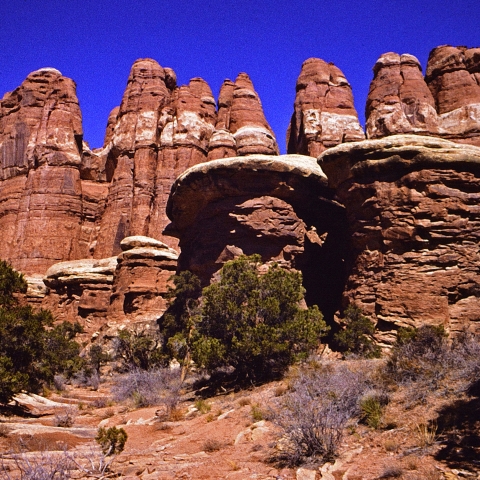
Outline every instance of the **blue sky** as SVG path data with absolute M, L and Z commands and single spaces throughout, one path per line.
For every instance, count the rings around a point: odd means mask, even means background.
M 120 103 L 132 63 L 138 58 L 154 57 L 162 66 L 174 68 L 179 84 L 187 83 L 190 78 L 200 76 L 208 82 L 216 97 L 224 78 L 234 79 L 242 70 L 249 74 L 261 98 L 267 119 L 275 131 L 281 151 L 285 153 L 285 133 L 293 108 L 296 81 L 302 62 L 309 57 L 317 57 L 336 64 L 344 73 L 352 86 L 357 110 L 363 125 L 365 103 L 374 63 L 381 54 L 389 51 L 414 54 L 425 67 L 430 49 L 442 44 L 480 46 L 480 5 L 478 0 L 439 1 L 389 0 L 356 1 L 342 0 L 293 1 L 229 0 L 218 1 L 102 0 L 3 0 L 0 4 L 0 96 L 18 86 L 30 72 L 43 67 L 54 67 L 75 80 L 82 111 L 85 137 L 92 147 L 101 147 L 108 115 L 111 109 Z

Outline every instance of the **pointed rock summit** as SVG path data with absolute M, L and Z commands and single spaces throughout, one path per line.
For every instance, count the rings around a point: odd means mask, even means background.
M 461 143 L 467 143 L 480 146 L 480 49 L 443 45 L 432 50 L 428 60 L 425 77 L 423 77 L 420 64 L 416 58 L 411 55 L 400 55 L 393 53 L 388 53 L 381 56 L 374 67 L 374 77 L 371 83 L 366 108 L 366 129 L 368 138 L 381 138 L 389 135 L 411 133 L 438 136 Z
M 287 132 L 287 153 L 297 153 L 316 157 L 327 148 L 346 142 L 359 141 L 365 138 L 364 132 L 358 121 L 358 115 L 354 107 L 352 91 L 350 85 L 341 71 L 334 65 L 317 58 L 310 58 L 304 62 L 296 85 L 296 97 L 294 105 L 294 111 Z
M 258 95 L 249 76 L 245 73 L 240 73 L 234 82 L 225 79 L 220 91 L 218 106 L 218 115 L 215 130 L 210 142 L 209 160 L 235 156 L 241 156 L 253 154 L 264 154 L 275 155 L 279 154 L 278 146 L 273 131 L 265 118 L 262 106 Z
M 0 102 L 0 230 L 2 234 L 0 245 L 0 258 L 9 260 L 18 269 L 26 273 L 43 273 L 53 262 L 82 257 L 82 249 L 79 240 L 81 236 L 82 192 L 80 177 L 82 141 L 82 120 L 74 82 L 55 69 L 45 68 L 31 73 L 17 89 L 6 94 Z

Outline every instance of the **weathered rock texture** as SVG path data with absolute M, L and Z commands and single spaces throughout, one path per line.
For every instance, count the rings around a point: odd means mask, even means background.
M 404 135 L 338 146 L 323 153 L 318 161 L 328 176 L 330 185 L 336 189 L 337 197 L 346 207 L 352 245 L 348 279 L 344 292 L 344 306 L 353 301 L 377 322 L 378 339 L 389 342 L 393 340 L 393 331 L 402 326 L 418 326 L 427 323 L 444 325 L 448 330 L 458 331 L 465 327 L 480 331 L 480 252 L 478 247 L 480 236 L 480 148 L 425 136 Z
M 111 295 L 114 275 L 117 264 L 117 256 L 104 259 L 85 259 L 58 263 L 49 268 L 44 278 L 44 283 L 48 288 L 41 307 L 51 310 L 56 320 L 79 321 L 89 338 L 105 323 Z
M 303 273 L 308 294 L 307 301 L 318 304 L 326 316 L 333 312 L 333 305 L 338 302 L 343 280 L 343 248 L 345 239 L 343 207 L 333 201 L 325 176 L 312 157 L 297 155 L 275 156 L 254 155 L 247 157 L 238 157 L 212 161 L 192 167 L 176 180 L 167 206 L 167 212 L 173 223 L 168 228 L 169 233 L 179 237 L 181 252 L 179 259 L 179 270 L 189 270 L 197 274 L 205 286 L 226 261 L 234 258 L 241 254 L 260 253 L 264 262 L 275 261 L 288 268 L 300 269 Z
M 357 113 L 354 107 L 352 91 L 350 85 L 341 71 L 334 65 L 317 58 L 310 58 L 304 62 L 296 86 L 296 96 L 293 113 L 287 133 L 287 152 L 293 154 L 297 153 L 316 157 L 327 148 L 346 142 L 359 141 L 365 138 L 363 130 L 359 123 Z
M 0 246 L 0 258 L 8 259 L 18 270 L 31 274 L 43 274 L 55 262 L 94 257 L 98 259 L 120 254 L 120 240 L 129 235 L 148 235 L 176 246 L 176 239 L 164 236 L 163 231 L 169 221 L 165 213 L 165 207 L 173 180 L 189 167 L 211 158 L 258 153 L 278 153 L 275 138 L 264 116 L 259 98 L 247 74 L 240 74 L 230 93 L 222 88 L 220 122 L 211 90 L 201 78 L 194 78 L 186 85 L 177 87 L 175 73 L 149 58 L 134 62 L 120 107 L 113 110 L 109 116 L 103 148 L 92 151 L 83 140 L 80 110 L 73 82 L 54 69 L 43 69 L 29 75 L 23 84 L 13 92 L 6 94 L 0 105 L 0 227 L 5 239 Z M 220 146 L 222 134 L 233 140 L 231 151 Z
M 480 146 L 480 48 L 441 46 L 431 50 L 424 79 L 420 64 L 413 55 L 383 54 L 374 66 L 374 78 L 371 84 L 366 107 L 366 129 L 368 138 L 379 138 L 396 134 L 411 133 L 438 136 L 458 142 Z
M 169 278 L 176 273 L 178 253 L 161 242 L 145 237 L 135 236 L 126 238 L 120 243 L 123 251 L 117 258 L 117 266 L 114 274 L 113 289 L 108 310 L 108 318 L 110 322 L 122 323 L 144 321 L 155 321 L 165 312 L 167 305 L 166 294 L 168 290 Z
M 102 259 L 87 259 L 58 263 L 49 268 L 43 281 L 48 288 L 42 302 L 42 307 L 51 310 L 57 320 L 78 321 L 84 328 L 89 339 L 109 329 L 116 330 L 130 323 L 143 322 L 155 322 L 167 308 L 165 296 L 167 291 L 170 277 L 176 272 L 178 253 L 157 240 L 146 237 L 136 236 L 123 239 L 121 245 L 123 251 L 119 256 Z
M 218 117 L 214 132 L 210 140 L 208 160 L 253 154 L 262 154 L 279 155 L 278 147 L 273 132 L 265 118 L 260 100 L 248 75 L 241 72 L 234 83 L 226 79 L 221 88 L 218 103 Z
M 16 269 L 26 273 L 42 273 L 52 264 L 60 260 L 78 258 L 85 255 L 84 247 L 77 239 L 81 237 L 82 209 L 82 188 L 80 176 L 82 143 L 81 115 L 75 92 L 75 84 L 55 69 L 47 68 L 30 74 L 21 86 L 12 92 L 5 95 L 0 104 L 0 230 L 2 234 L 0 245 L 0 257 L 11 261 Z

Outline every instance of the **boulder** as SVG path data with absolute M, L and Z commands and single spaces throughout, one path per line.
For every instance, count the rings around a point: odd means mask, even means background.
M 334 65 L 317 58 L 310 58 L 303 63 L 296 85 L 296 95 L 293 114 L 287 132 L 287 151 L 290 155 L 296 153 L 316 157 L 327 148 L 346 142 L 359 141 L 365 138 L 363 130 L 359 123 L 357 113 L 354 107 L 351 87 L 342 72 Z
M 356 303 L 377 325 L 377 339 L 387 345 L 392 342 L 399 327 L 418 326 L 425 324 L 443 325 L 448 331 L 457 332 L 465 328 L 480 331 L 480 284 L 478 243 L 480 236 L 480 148 L 431 137 L 412 135 L 395 135 L 386 138 L 341 145 L 326 151 L 319 157 L 319 163 L 328 176 L 330 186 L 336 189 L 337 198 L 346 208 L 351 240 L 351 250 L 347 280 L 343 295 L 343 304 Z

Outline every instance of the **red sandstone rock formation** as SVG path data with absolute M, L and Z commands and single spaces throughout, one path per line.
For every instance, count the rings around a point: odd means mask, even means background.
M 56 261 L 86 256 L 77 240 L 81 235 L 82 205 L 82 187 L 80 175 L 82 143 L 81 115 L 73 81 L 63 76 L 56 69 L 46 68 L 30 74 L 20 87 L 4 96 L 0 103 L 0 228 L 3 240 L 0 244 L 0 258 L 8 259 L 16 269 L 26 273 L 42 273 Z
M 422 76 L 420 64 L 416 58 L 410 55 L 399 55 L 392 53 L 382 55 L 374 67 L 374 77 L 371 84 L 366 109 L 366 129 L 368 138 L 379 138 L 390 135 L 404 133 L 424 134 L 438 136 L 458 142 L 471 144 L 480 146 L 480 48 L 441 46 L 434 49 L 430 54 L 427 66 L 425 80 Z
M 318 160 L 328 176 L 330 185 L 336 189 L 337 197 L 346 207 L 350 231 L 352 259 L 344 292 L 344 306 L 353 301 L 377 322 L 377 338 L 388 343 L 394 340 L 394 332 L 401 326 L 418 326 L 427 323 L 444 325 L 447 330 L 459 331 L 466 327 L 480 332 L 480 256 L 478 246 L 480 235 L 480 148 L 456 143 L 437 138 L 411 135 L 401 135 L 344 145 L 327 150 Z
M 279 151 L 273 132 L 265 118 L 260 100 L 248 75 L 241 72 L 233 84 L 230 80 L 225 80 L 220 91 L 218 117 L 215 130 L 210 141 L 208 160 L 253 154 L 263 154 L 278 155 Z
M 287 133 L 287 153 L 298 153 L 315 157 L 327 148 L 346 142 L 359 141 L 365 138 L 363 130 L 358 121 L 358 116 L 353 103 L 353 97 L 350 85 L 341 71 L 334 65 L 317 58 L 310 58 L 303 63 L 300 75 L 297 80 L 294 110 Z
M 78 321 L 85 330 L 85 339 L 92 340 L 92 335 L 100 329 L 105 322 L 112 291 L 113 277 L 117 264 L 117 257 L 112 257 L 98 260 L 92 259 L 86 259 L 57 263 L 48 269 L 44 278 L 44 283 L 48 288 L 42 303 L 42 307 L 51 310 L 56 320 Z
M 194 166 L 179 177 L 173 186 L 167 207 L 167 212 L 172 221 L 169 231 L 180 238 L 179 270 L 189 270 L 198 275 L 204 285 L 208 284 L 215 273 L 225 262 L 243 254 L 260 253 L 264 262 L 275 261 L 287 268 L 302 270 L 307 291 L 307 302 L 319 305 L 326 316 L 333 314 L 333 306 L 339 299 L 343 278 L 343 247 L 345 239 L 343 207 L 331 200 L 333 192 L 327 187 L 327 179 L 312 157 L 297 155 L 275 156 L 253 155 L 246 157 L 236 157 L 216 160 Z
M 178 253 L 163 243 L 147 237 L 136 236 L 124 238 L 121 243 L 122 252 L 117 258 L 118 263 L 114 275 L 113 287 L 108 314 L 109 321 L 119 324 L 133 322 L 155 322 L 165 311 L 167 307 L 166 294 L 168 290 L 170 276 L 175 274 L 177 265 Z
M 165 311 L 167 302 L 165 298 L 170 278 L 176 271 L 178 254 L 161 242 L 151 238 L 138 236 L 122 239 L 121 246 L 123 251 L 119 256 L 102 259 L 85 259 L 58 263 L 49 268 L 44 278 L 44 284 L 48 287 L 46 292 L 40 290 L 36 277 L 29 280 L 29 296 L 42 297 L 41 306 L 51 310 L 57 320 L 79 321 L 85 331 L 84 339 L 92 340 L 101 333 L 113 334 L 121 327 L 131 323 L 153 324 Z
M 374 78 L 371 83 L 366 108 L 366 127 L 368 138 L 377 138 L 390 135 L 406 133 L 429 134 L 438 133 L 437 118 L 437 113 L 435 109 L 435 101 L 425 82 L 419 61 L 413 55 L 399 55 L 395 53 L 388 53 L 381 56 L 374 66 Z

